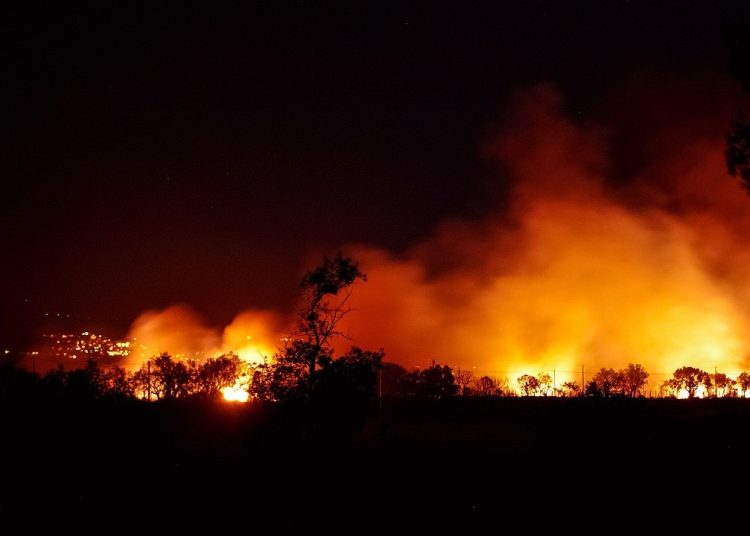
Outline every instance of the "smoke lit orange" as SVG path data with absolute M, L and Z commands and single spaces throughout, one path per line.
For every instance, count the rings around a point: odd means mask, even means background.
M 510 179 L 511 205 L 478 219 L 443 222 L 429 238 L 398 255 L 376 247 L 357 245 L 346 248 L 368 275 L 368 283 L 358 286 L 352 297 L 353 313 L 346 317 L 343 328 L 360 347 L 385 348 L 390 359 L 408 366 L 422 366 L 430 359 L 512 380 L 524 373 L 555 372 L 557 383 L 578 379 L 582 363 L 593 373 L 599 367 L 621 368 L 630 362 L 643 364 L 652 374 L 652 387 L 663 379 L 657 375 L 687 364 L 734 375 L 746 366 L 750 348 L 750 332 L 746 321 L 750 307 L 750 279 L 747 244 L 750 239 L 750 198 L 726 175 L 721 133 L 730 113 L 712 118 L 721 127 L 700 131 L 705 124 L 690 118 L 679 131 L 673 124 L 654 128 L 652 138 L 640 140 L 642 153 L 657 152 L 661 157 L 645 162 L 638 173 L 627 180 L 612 180 L 613 161 L 604 128 L 578 125 L 565 117 L 559 95 L 549 87 L 539 87 L 513 101 L 513 115 L 485 150 Z M 289 329 L 273 312 L 244 312 L 222 333 L 207 328 L 187 310 L 177 307 L 158 313 L 147 313 L 135 322 L 131 334 L 147 347 L 186 353 L 236 351 L 245 360 L 257 362 L 272 355 L 283 332 Z
M 351 250 L 369 274 L 369 283 L 357 290 L 352 302 L 360 313 L 346 318 L 347 328 L 363 346 L 385 346 L 390 357 L 408 365 L 424 365 L 429 358 L 511 379 L 525 373 L 556 370 L 558 382 L 577 378 L 582 363 L 592 372 L 602 366 L 620 368 L 631 362 L 643 363 L 652 373 L 669 373 L 684 364 L 735 374 L 745 366 L 750 347 L 747 245 L 750 240 L 750 199 L 726 174 L 721 137 L 700 137 L 662 151 L 670 157 L 647 164 L 639 175 L 627 182 L 611 181 L 607 171 L 611 166 L 601 129 L 581 127 L 563 117 L 561 100 L 556 92 L 544 86 L 516 100 L 514 116 L 487 149 L 513 180 L 511 211 L 501 211 L 476 221 L 445 222 L 431 238 L 400 255 L 364 245 Z M 663 377 L 651 376 L 654 387 Z

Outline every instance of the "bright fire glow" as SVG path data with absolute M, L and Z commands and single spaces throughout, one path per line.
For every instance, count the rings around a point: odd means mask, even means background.
M 244 387 L 237 382 L 234 386 L 228 387 L 221 389 L 222 396 L 225 401 L 234 402 L 247 402 L 249 399 L 249 394 L 247 390 L 246 386 Z
M 244 311 L 237 316 L 231 324 L 223 330 L 222 352 L 234 352 L 244 361 L 251 364 L 259 364 L 271 358 L 279 344 L 281 330 L 278 316 L 273 313 L 265 311 Z
M 137 348 L 131 352 L 127 364 L 131 370 L 139 368 L 145 360 L 162 352 L 168 352 L 178 359 L 188 359 L 200 361 L 206 358 L 232 353 L 248 364 L 255 365 L 268 361 L 272 358 L 279 344 L 282 331 L 280 321 L 277 315 L 271 312 L 250 310 L 242 312 L 221 332 L 206 325 L 196 313 L 185 305 L 176 305 L 166 309 L 147 311 L 138 317 L 131 327 L 129 336 L 138 343 Z M 244 402 L 249 400 L 248 387 L 251 378 L 247 375 L 242 375 L 232 386 L 221 389 L 222 397 L 227 401 Z

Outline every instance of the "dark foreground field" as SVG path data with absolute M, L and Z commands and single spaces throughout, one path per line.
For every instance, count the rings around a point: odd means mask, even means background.
M 2 472 L 0 519 L 20 518 L 31 531 L 39 523 L 110 530 L 174 531 L 208 525 L 212 534 L 235 529 L 247 533 L 363 533 L 469 533 L 481 528 L 497 534 L 514 525 L 534 534 L 547 527 L 604 530 L 595 519 L 605 518 L 609 529 L 687 524 L 700 515 L 724 528 L 740 523 L 742 518 L 732 504 L 745 502 L 750 466 L 750 400 L 645 400 L 487 399 L 465 398 L 441 401 L 385 401 L 382 420 L 373 415 L 360 432 L 335 434 L 315 417 L 296 410 L 196 401 L 167 404 L 115 403 L 7 403 L 0 407 Z

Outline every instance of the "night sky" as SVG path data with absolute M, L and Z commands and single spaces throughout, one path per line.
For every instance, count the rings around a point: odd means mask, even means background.
M 571 115 L 584 119 L 596 113 L 603 97 L 638 71 L 686 76 L 694 72 L 728 73 L 728 48 L 721 27 L 748 19 L 746 3 L 676 2 L 495 2 L 467 8 L 463 2 L 332 3 L 267 1 L 243 3 L 242 7 L 185 7 L 182 2 L 142 8 L 98 3 L 6 13 L 5 120 L 8 138 L 0 191 L 2 265 L 0 295 L 0 343 L 22 345 L 43 325 L 46 313 L 71 315 L 70 324 L 99 326 L 118 337 L 141 310 L 183 302 L 195 307 L 211 324 L 224 324 L 245 307 L 286 308 L 294 301 L 299 275 L 319 254 L 362 241 L 396 251 L 412 245 L 447 217 L 480 217 L 490 200 L 502 195 L 502 176 L 481 158 L 481 144 L 503 113 L 510 92 L 544 80 L 563 92 Z

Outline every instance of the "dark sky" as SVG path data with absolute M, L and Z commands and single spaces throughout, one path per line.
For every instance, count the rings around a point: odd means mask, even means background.
M 312 252 L 333 251 L 341 244 L 364 241 L 397 250 L 416 242 L 447 216 L 478 216 L 485 208 L 487 169 L 478 149 L 500 114 L 509 91 L 545 80 L 560 86 L 572 111 L 586 117 L 611 89 L 638 70 L 683 74 L 703 69 L 726 72 L 728 54 L 721 25 L 748 17 L 744 2 L 495 2 L 467 7 L 465 2 L 267 2 L 239 2 L 240 7 L 185 7 L 183 1 L 146 7 L 111 7 L 108 2 L 54 8 L 27 6 L 24 12 L 6 12 L 5 121 L 9 138 L 0 189 L 2 270 L 0 343 L 21 344 L 41 324 L 45 312 L 70 314 L 73 322 L 100 325 L 119 336 L 141 310 L 185 301 L 221 325 L 244 307 L 285 307 L 294 296 L 296 282 Z

